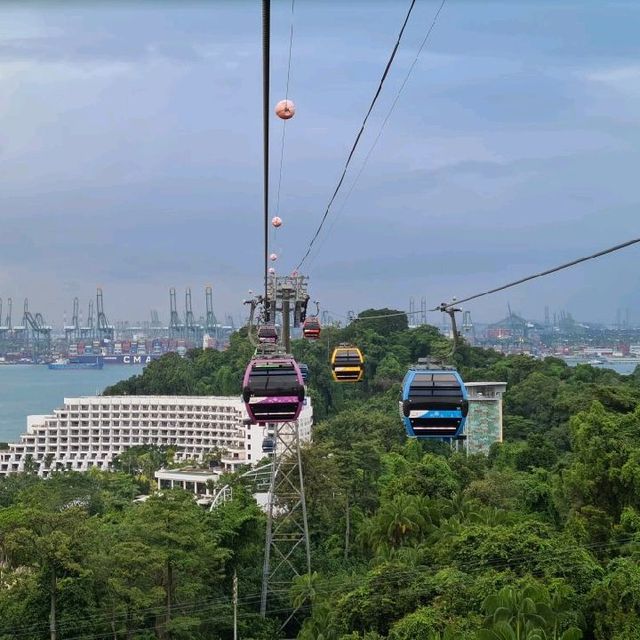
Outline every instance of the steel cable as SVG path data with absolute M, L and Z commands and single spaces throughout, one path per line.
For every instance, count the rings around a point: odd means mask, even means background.
M 299 270 L 307 258 L 326 221 L 334 201 L 338 195 L 347 173 L 350 164 L 363 133 L 370 115 L 377 101 L 394 60 L 407 24 L 413 10 L 416 0 L 411 0 L 409 8 L 403 22 L 402 26 L 375 93 L 351 148 L 339 179 L 319 224 L 309 244 L 305 254 L 297 265 L 296 270 Z
M 530 275 L 498 287 L 457 300 L 457 299 L 449 303 L 443 303 L 437 307 L 428 310 L 430 311 L 446 311 L 455 306 L 489 295 L 511 288 L 532 280 L 561 271 L 576 265 L 616 252 L 634 245 L 640 243 L 640 238 L 635 238 L 586 256 L 582 257 L 535 274 Z M 404 311 L 396 313 L 384 314 L 354 318 L 354 321 L 413 315 L 421 313 L 421 311 L 408 312 Z M 339 314 L 331 312 L 341 317 L 346 317 Z
M 432 21 L 404 78 L 388 111 L 372 144 L 367 153 L 359 170 L 337 212 L 328 231 L 324 236 L 323 240 L 313 256 L 312 261 L 316 259 L 324 243 L 331 233 L 335 225 L 338 218 L 344 209 L 349 199 L 365 169 L 380 139 L 391 116 L 408 81 L 416 65 L 423 50 L 427 43 L 436 24 L 440 14 L 447 0 L 442 0 L 441 4 L 436 12 Z

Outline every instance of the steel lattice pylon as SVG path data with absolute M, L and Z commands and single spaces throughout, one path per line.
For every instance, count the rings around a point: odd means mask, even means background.
M 261 603 L 261 616 L 266 616 L 269 595 L 279 596 L 288 590 L 294 577 L 311 573 L 311 564 L 308 526 L 298 427 L 298 421 L 273 425 L 274 435 L 276 442 L 267 507 L 267 521 Z M 298 610 L 294 609 L 282 626 L 285 627 Z

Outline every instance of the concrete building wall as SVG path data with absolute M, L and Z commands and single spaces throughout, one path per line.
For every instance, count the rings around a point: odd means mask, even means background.
M 245 464 L 253 464 L 262 458 L 262 427 L 246 424 L 247 416 L 242 400 L 238 397 L 146 396 L 92 396 L 77 398 L 65 398 L 63 406 L 47 416 L 30 416 L 27 421 L 27 429 L 18 442 L 10 444 L 8 450 L 0 452 L 0 476 L 23 471 L 27 466 L 44 476 L 57 469 L 84 471 L 92 467 L 109 468 L 116 456 L 132 446 L 143 445 L 174 446 L 176 450 L 175 461 L 201 460 L 214 448 L 225 450 L 221 461 L 223 470 L 232 471 Z M 310 440 L 313 415 L 309 399 L 300 415 L 300 435 L 303 440 Z
M 502 398 L 507 386 L 506 382 L 473 382 L 465 384 L 469 400 L 469 412 L 465 429 L 467 438 L 465 446 L 468 453 L 488 453 L 491 446 L 494 442 L 503 442 L 503 423 Z

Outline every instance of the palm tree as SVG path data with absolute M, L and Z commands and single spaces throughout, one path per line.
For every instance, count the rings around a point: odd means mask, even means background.
M 397 496 L 390 502 L 385 503 L 379 510 L 376 517 L 379 529 L 380 538 L 387 541 L 393 546 L 398 547 L 409 538 L 425 531 L 427 523 L 420 509 L 415 496 L 402 494 Z
M 440 523 L 439 527 L 432 532 L 429 539 L 433 542 L 442 542 L 456 538 L 460 532 L 462 524 L 458 516 L 452 516 Z
M 314 607 L 313 615 L 305 620 L 303 627 L 298 636 L 299 640 L 337 640 L 339 634 L 334 625 L 332 612 L 329 604 L 324 604 Z
M 547 640 L 545 633 L 541 629 L 528 626 L 519 630 L 515 630 L 508 622 L 501 621 L 494 624 L 491 629 L 484 629 L 479 631 L 477 636 L 479 640 Z
M 313 605 L 320 586 L 321 576 L 315 571 L 310 574 L 305 574 L 294 577 L 290 591 L 290 597 L 293 607 L 297 609 L 309 602 Z
M 574 626 L 559 634 L 559 613 L 564 610 L 563 594 L 559 592 L 553 597 L 543 588 L 530 584 L 521 591 L 517 591 L 511 587 L 505 587 L 497 593 L 486 598 L 483 607 L 487 616 L 485 623 L 488 628 L 478 633 L 479 640 L 581 640 L 582 632 Z
M 413 500 L 416 508 L 424 518 L 427 524 L 427 528 L 431 529 L 439 523 L 441 518 L 440 508 L 436 501 L 433 499 L 423 495 L 414 495 Z
M 378 522 L 373 518 L 369 518 L 362 521 L 359 526 L 359 530 L 356 536 L 356 541 L 361 549 L 366 552 L 373 552 L 379 543 L 379 531 Z
M 438 632 L 433 632 L 429 634 L 428 640 L 456 640 L 457 633 L 448 628 L 442 633 Z
M 484 629 L 479 631 L 477 635 L 478 640 L 582 640 L 582 632 L 576 628 L 567 629 L 561 636 L 549 635 L 542 629 L 529 626 L 520 631 L 520 635 L 510 624 L 503 622 L 498 622 L 490 629 Z
M 454 516 L 461 520 L 466 519 L 472 512 L 477 505 L 477 501 L 469 498 L 463 493 L 458 492 L 453 494 L 450 499 L 445 502 L 445 511 L 448 516 Z
M 513 629 L 517 640 L 525 640 L 527 629 L 534 628 L 544 629 L 548 623 L 539 610 L 539 604 L 545 602 L 544 595 L 534 585 L 525 587 L 522 591 L 517 591 L 511 587 L 505 587 L 496 594 L 487 597 L 483 603 L 483 607 L 487 615 L 487 622 L 495 628 L 498 623 L 505 623 Z
M 493 507 L 482 507 L 475 511 L 469 514 L 469 520 L 477 524 L 482 524 L 491 526 L 513 523 L 513 515 L 506 511 Z

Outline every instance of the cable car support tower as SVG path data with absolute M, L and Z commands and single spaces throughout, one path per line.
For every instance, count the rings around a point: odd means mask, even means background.
M 311 572 L 310 546 L 299 433 L 299 420 L 287 422 L 263 423 L 267 435 L 272 434 L 271 446 L 268 452 L 273 454 L 267 509 L 267 520 L 260 611 L 262 618 L 267 615 L 269 602 L 274 612 L 287 606 L 286 595 L 294 578 Z M 270 99 L 270 0 L 262 0 L 263 144 L 264 292 L 250 301 L 249 338 L 257 346 L 256 353 L 261 355 L 290 353 L 290 334 L 292 314 L 294 327 L 305 320 L 308 300 L 305 277 L 297 275 L 278 277 L 268 267 L 270 257 L 269 248 L 269 119 L 271 114 Z M 272 343 L 261 337 L 260 329 L 253 336 L 254 320 L 267 329 L 261 335 L 277 339 L 276 324 L 277 313 L 280 315 L 282 329 L 279 342 Z M 281 625 L 283 630 L 298 612 L 295 607 Z M 261 312 L 256 315 L 258 306 Z
M 289 422 L 266 424 L 266 432 L 274 441 L 267 507 L 267 519 L 260 614 L 264 617 L 268 614 L 268 605 L 272 598 L 280 598 L 283 591 L 288 591 L 294 577 L 311 573 L 310 543 L 305 495 L 298 420 Z M 291 326 L 298 327 L 304 320 L 309 299 L 306 275 L 281 276 L 271 275 L 267 281 L 267 300 L 261 297 L 248 301 L 251 305 L 249 336 L 257 343 L 258 353 L 290 353 L 290 336 Z M 268 324 L 275 324 L 276 317 L 281 319 L 281 344 L 258 344 L 254 333 L 253 321 L 256 315 L 256 309 L 261 303 L 264 307 L 256 320 L 261 324 L 268 318 Z M 283 624 L 283 629 L 295 615 L 298 609 L 293 609 Z

